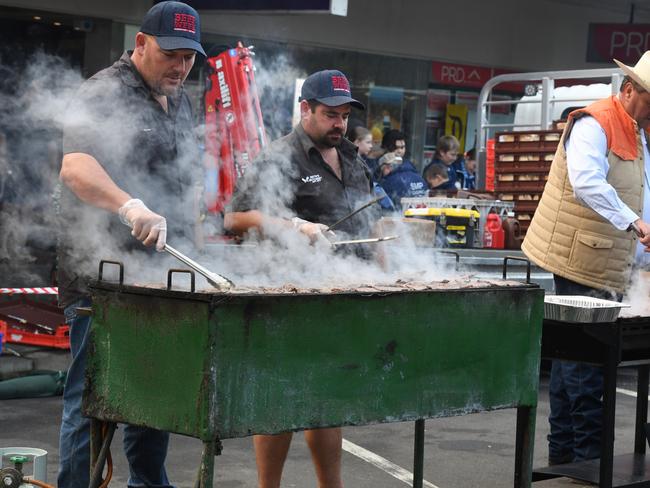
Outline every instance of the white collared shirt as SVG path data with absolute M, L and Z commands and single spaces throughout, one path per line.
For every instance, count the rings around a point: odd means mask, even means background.
M 607 158 L 607 138 L 605 132 L 598 122 L 592 116 L 583 116 L 575 122 L 566 145 L 568 175 L 574 190 L 574 195 L 577 200 L 593 210 L 621 231 L 627 229 L 639 216 L 633 211 L 620 199 L 615 190 L 606 180 L 609 169 Z M 649 185 L 650 157 L 643 129 L 641 135 L 644 157 L 645 171 L 644 200 L 642 221 L 648 222 L 650 217 L 650 189 Z M 637 244 L 636 262 L 640 264 L 650 263 L 650 253 L 645 253 L 643 245 Z

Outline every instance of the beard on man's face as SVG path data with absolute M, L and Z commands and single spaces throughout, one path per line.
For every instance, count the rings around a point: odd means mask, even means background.
M 180 86 L 165 86 L 160 82 L 159 82 L 151 86 L 151 89 L 154 94 L 160 96 L 165 96 L 169 97 L 174 98 L 179 94 L 180 90 Z
M 162 72 L 154 67 L 150 66 L 150 63 L 145 63 L 143 71 L 141 74 L 146 84 L 150 89 L 154 96 L 161 96 L 176 97 L 180 91 L 184 79 L 179 78 L 176 73 L 168 71 Z M 171 83 L 167 81 L 171 79 L 180 80 L 180 83 Z
M 344 136 L 344 131 L 340 129 L 335 128 L 330 130 L 320 137 L 315 141 L 317 145 L 320 145 L 324 147 L 335 147 L 340 146 L 342 140 Z

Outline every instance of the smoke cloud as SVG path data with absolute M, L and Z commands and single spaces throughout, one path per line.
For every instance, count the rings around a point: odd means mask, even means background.
M 55 211 L 52 197 L 60 160 L 60 124 L 66 101 L 82 80 L 77 72 L 66 67 L 63 61 L 55 57 L 37 54 L 20 66 L 6 63 L 0 54 L 0 173 L 0 274 L 3 286 L 41 286 L 51 283 L 51 275 L 54 267 L 55 229 L 54 225 Z
M 79 88 L 84 81 L 80 73 L 58 57 L 37 53 L 20 67 L 1 63 L 0 102 L 4 108 L 0 115 L 0 270 L 2 286 L 29 287 L 50 284 L 56 261 L 57 236 L 66 246 L 74 272 L 96 278 L 99 260 L 106 259 L 125 261 L 128 275 L 149 280 L 163 281 L 159 266 L 152 266 L 149 261 L 162 262 L 155 254 L 125 252 L 120 245 L 123 239 L 130 239 L 129 230 L 119 222 L 117 216 L 81 203 L 58 180 L 62 154 L 62 128 L 67 126 L 98 141 L 98 158 L 118 185 L 159 213 L 169 216 L 172 226 L 179 224 L 175 214 L 188 213 L 194 202 L 192 193 L 184 196 L 181 202 L 169 198 L 173 186 L 179 182 L 200 181 L 201 171 L 197 150 L 196 138 L 188 137 L 180 142 L 192 148 L 179 147 L 179 152 L 188 156 L 180 159 L 178 168 L 163 169 L 164 182 L 159 184 L 151 177 L 151 165 L 126 165 L 127 157 L 160 135 L 145 124 L 146 117 L 124 117 L 132 111 L 131 102 L 110 92 L 117 87 L 103 85 L 98 93 L 92 93 L 93 85 L 85 85 L 86 99 L 99 102 L 86 105 L 80 102 Z M 70 202 L 75 211 L 58 216 L 56 210 Z M 169 144 L 169 140 L 162 138 L 152 143 Z M 142 246 L 133 239 L 132 251 Z M 189 249 L 186 243 L 179 243 L 180 247 Z
M 179 228 L 181 215 L 196 215 L 196 191 L 202 182 L 200 144 L 201 127 L 183 141 L 178 151 L 182 156 L 175 168 L 154 168 L 165 176 L 159 185 L 152 179 L 150 166 L 124 164 L 144 144 L 168 144 L 168 140 L 150 132 L 141 117 L 124 117 L 133 110 L 130 101 L 121 99 L 103 85 L 101 92 L 86 94 L 86 99 L 102 101 L 88 106 L 79 103 L 79 88 L 83 81 L 81 74 L 56 57 L 39 53 L 20 70 L 1 64 L 0 103 L 5 109 L 0 115 L 0 268 L 3 286 L 41 286 L 47 284 L 53 267 L 57 233 L 65 244 L 75 273 L 96 278 L 100 259 L 124 261 L 127 282 L 140 284 L 165 283 L 167 269 L 185 267 L 169 256 L 154 252 L 145 253 L 116 215 L 75 201 L 68 189 L 57 184 L 62 154 L 61 138 L 63 126 L 74 127 L 101 142 L 98 154 L 103 154 L 111 162 L 103 161 L 116 183 L 153 210 L 167 217 L 169 226 Z M 395 226 L 391 231 L 400 235 L 399 240 L 371 246 L 377 259 L 359 259 L 352 253 L 340 252 L 326 244 L 310 245 L 305 237 L 291 229 L 281 232 L 269 231 L 265 238 L 253 235 L 241 246 L 210 244 L 200 251 L 192 245 L 195 230 L 188 224 L 182 228 L 185 238 L 171 231 L 167 242 L 212 270 L 229 277 L 240 286 L 279 286 L 289 283 L 303 287 L 312 287 L 392 282 L 398 279 L 425 281 L 444 279 L 455 273 L 449 259 L 436 258 L 434 250 L 417 247 L 405 227 Z M 292 68 L 286 57 L 256 61 L 256 78 L 263 107 L 269 141 L 289 132 L 295 79 L 308 74 Z M 291 218 L 292 180 L 296 177 L 284 164 L 257 168 L 262 174 L 260 187 L 249 189 L 259 200 L 259 209 L 273 216 Z M 377 216 L 375 209 L 366 209 L 359 215 L 360 227 L 370 229 Z M 75 202 L 74 213 L 57 218 L 55 208 L 67 200 Z M 170 193 L 180 180 L 191 189 L 179 200 L 170 198 Z M 373 237 L 338 232 L 334 239 Z M 355 207 L 367 202 L 368 196 L 352 202 Z M 186 279 L 179 275 L 174 281 L 186 287 Z M 207 282 L 199 278 L 199 287 L 208 287 Z M 126 249 L 121 245 L 125 239 L 132 244 Z M 94 90 L 87 83 L 85 90 Z
M 401 279 L 430 281 L 447 277 L 454 271 L 434 256 L 434 250 L 417 247 L 405 225 L 399 224 L 390 231 L 400 235 L 400 240 L 366 246 L 375 259 L 359 259 L 354 253 L 348 252 L 352 247 L 335 248 L 321 242 L 311 246 L 307 239 L 295 230 L 264 228 L 266 239 L 254 234 L 249 239 L 246 246 L 209 251 L 212 256 L 205 265 L 228 276 L 238 284 L 245 286 L 276 286 L 289 283 L 302 288 L 349 286 L 362 283 L 386 283 Z M 294 190 L 300 175 L 296 174 L 285 150 L 272 143 L 247 171 L 255 175 L 250 181 L 246 178 L 239 182 L 235 200 L 243 198 L 247 203 L 246 208 L 259 210 L 268 216 L 289 219 L 297 215 L 290 209 L 294 196 Z M 294 69 L 285 55 L 269 60 L 256 60 L 256 79 L 267 132 L 270 140 L 291 132 L 291 115 L 288 108 L 293 106 L 295 80 L 310 74 Z M 380 229 L 375 229 L 375 233 L 370 233 L 379 217 L 378 205 L 363 211 L 354 218 L 357 232 L 348 233 L 336 230 L 336 236 L 331 237 L 332 241 L 387 235 Z M 351 208 L 359 207 L 372 198 L 368 193 L 352 197 Z M 219 256 L 220 251 L 227 256 Z
M 630 288 L 624 297 L 623 302 L 630 305 L 630 308 L 623 308 L 620 314 L 627 316 L 650 316 L 650 272 L 645 270 L 637 270 L 633 275 Z
M 294 99 L 295 81 L 300 78 L 304 79 L 308 74 L 292 65 L 291 61 L 284 53 L 271 59 L 259 58 L 254 59 L 256 69 L 255 78 L 266 131 L 269 141 L 287 134 L 291 131 L 293 103 Z

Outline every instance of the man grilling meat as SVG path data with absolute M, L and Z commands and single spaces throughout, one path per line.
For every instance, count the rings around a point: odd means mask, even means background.
M 325 70 L 310 75 L 303 84 L 300 99 L 301 121 L 290 134 L 271 143 L 260 155 L 239 183 L 229 212 L 225 217 L 225 228 L 240 234 L 253 230 L 265 235 L 296 231 L 308 236 L 313 242 L 324 238 L 322 233 L 324 229 L 372 198 L 372 185 L 369 169 L 357 154 L 357 148 L 344 137 L 351 107 L 364 109 L 363 105 L 351 97 L 349 82 L 341 71 Z M 331 488 L 342 487 L 341 472 L 342 433 L 340 428 L 306 430 L 305 437 L 311 451 L 320 487 Z M 292 437 L 291 432 L 277 435 L 256 435 L 254 441 L 260 488 L 279 488 L 283 467 Z M 357 237 L 368 237 L 374 210 L 368 209 L 343 222 L 337 230 Z M 362 247 L 356 253 L 366 255 Z
M 649 254 L 644 253 L 650 244 L 650 192 L 646 190 L 649 184 L 650 160 L 645 132 L 650 126 L 650 52 L 648 50 L 633 68 L 616 61 L 626 75 L 618 94 L 571 113 L 553 161 L 546 187 L 522 246 L 524 253 L 538 265 L 554 274 L 556 293 L 560 295 L 585 295 L 608 299 L 619 299 L 629 284 L 631 270 L 635 265 L 647 263 Z M 550 384 L 550 406 L 549 465 L 599 458 L 602 421 L 603 368 L 573 362 L 553 361 Z
M 193 168 L 200 169 L 197 141 L 193 134 L 192 108 L 182 86 L 198 53 L 205 55 L 200 43 L 199 17 L 194 9 L 183 3 L 168 1 L 157 4 L 148 11 L 136 36 L 134 50 L 125 52 L 112 66 L 97 73 L 82 85 L 66 116 L 63 145 L 64 154 L 60 175 L 64 186 L 61 197 L 61 226 L 63 231 L 59 248 L 59 281 L 60 305 L 65 308 L 66 321 L 71 327 L 70 338 L 73 358 L 65 386 L 60 445 L 60 468 L 58 482 L 60 488 L 80 488 L 89 486 L 89 420 L 81 416 L 81 406 L 87 351 L 87 334 L 91 319 L 77 314 L 77 307 L 90 306 L 87 276 L 95 275 L 99 259 L 106 257 L 123 260 L 133 251 L 154 245 L 160 251 L 165 244 L 167 233 L 179 239 L 190 232 Z M 164 467 L 169 435 L 163 432 L 131 426 L 124 426 L 124 444 L 130 470 L 129 486 L 170 487 Z M 140 262 L 144 258 L 142 250 L 136 259 Z

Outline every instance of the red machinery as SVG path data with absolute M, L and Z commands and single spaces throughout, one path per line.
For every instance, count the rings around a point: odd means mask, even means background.
M 206 80 L 205 103 L 205 126 L 206 168 L 209 183 L 206 187 L 206 201 L 209 211 L 216 213 L 222 212 L 233 194 L 237 178 L 241 177 L 250 163 L 265 145 L 267 141 L 255 82 L 251 48 L 246 48 L 239 42 L 236 48 L 229 49 L 216 56 L 207 59 L 208 73 Z
M 69 328 L 65 323 L 65 318 L 62 310 L 55 305 L 40 301 L 33 298 L 27 298 L 28 295 L 56 294 L 56 288 L 44 288 L 14 289 L 0 288 L 0 294 L 13 295 L 12 290 L 16 290 L 17 298 L 13 296 L 0 302 L 0 332 L 4 337 L 5 342 L 25 344 L 66 349 L 70 348 Z M 34 292 L 31 290 L 55 290 L 43 293 L 39 291 Z

